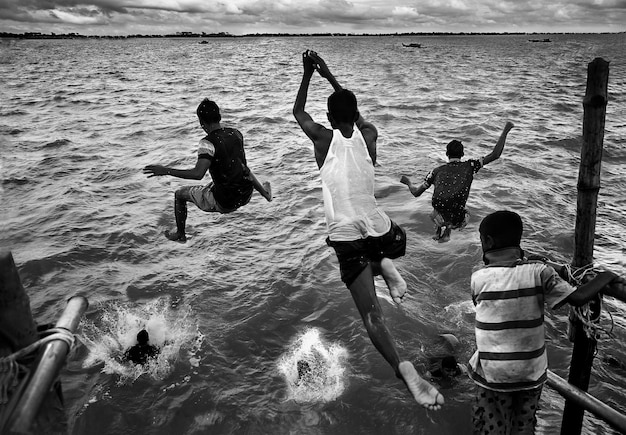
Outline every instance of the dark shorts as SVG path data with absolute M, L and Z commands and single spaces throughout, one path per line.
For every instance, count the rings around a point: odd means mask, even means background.
M 543 386 L 535 389 L 511 392 L 500 392 L 489 390 L 478 386 L 472 409 L 472 418 L 474 434 L 535 434 L 536 414 Z
M 331 241 L 328 237 L 325 242 L 335 250 L 339 262 L 342 281 L 349 287 L 352 283 L 365 268 L 372 262 L 378 262 L 385 258 L 394 259 L 405 255 L 406 245 L 406 234 L 404 230 L 392 221 L 390 231 L 383 235 L 378 237 L 370 237 L 353 241 Z

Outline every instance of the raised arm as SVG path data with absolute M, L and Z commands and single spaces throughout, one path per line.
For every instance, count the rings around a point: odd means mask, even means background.
M 492 152 L 483 158 L 483 165 L 487 164 L 498 159 L 501 155 L 506 141 L 507 135 L 514 126 L 513 122 L 507 122 Z
M 371 123 L 365 120 L 359 112 L 358 117 L 355 121 L 355 124 L 362 134 L 366 142 L 370 156 L 375 165 L 377 157 L 376 144 L 378 133 L 376 127 Z M 312 60 L 315 68 L 322 77 L 327 79 L 335 91 L 343 90 L 343 88 L 332 73 L 323 58 L 313 51 L 309 51 L 309 56 Z
M 326 63 L 317 53 L 313 51 L 309 51 L 308 54 L 309 58 L 312 60 L 314 67 L 322 77 L 327 79 L 332 86 L 335 91 L 343 89 L 334 76 L 330 71 Z
M 323 126 L 313 121 L 312 117 L 306 112 L 305 107 L 307 99 L 310 82 L 315 70 L 314 62 L 309 55 L 309 50 L 303 53 L 303 65 L 304 69 L 302 79 L 296 98 L 293 108 L 293 114 L 301 128 L 309 138 L 315 142 L 319 137 Z
M 148 174 L 148 178 L 156 176 L 164 176 L 166 175 L 184 179 L 190 179 L 199 180 L 204 177 L 210 166 L 212 160 L 202 157 L 197 160 L 195 167 L 191 169 L 177 169 L 161 165 L 148 165 L 143 168 L 143 173 Z

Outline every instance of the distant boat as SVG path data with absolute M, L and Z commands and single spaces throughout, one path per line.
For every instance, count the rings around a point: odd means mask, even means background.
M 408 47 L 421 48 L 421 44 L 417 43 L 412 43 L 406 44 L 405 43 L 401 44 L 405 47 Z
M 552 41 L 548 38 L 543 38 L 545 39 L 530 39 L 527 41 L 532 42 L 550 42 Z
M 208 44 L 208 41 L 207 40 L 203 40 L 198 43 L 200 44 Z

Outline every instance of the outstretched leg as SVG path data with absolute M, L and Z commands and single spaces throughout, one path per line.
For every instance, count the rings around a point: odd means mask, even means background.
M 401 361 L 394 342 L 390 333 L 385 324 L 381 307 L 375 292 L 374 280 L 371 265 L 365 268 L 352 283 L 348 286 L 372 342 L 376 348 L 393 368 L 397 376 L 403 380 L 416 401 L 428 409 L 439 409 L 444 401 L 443 396 L 430 384 L 418 375 L 411 363 L 407 361 Z
M 175 192 L 175 201 L 174 208 L 176 224 L 177 228 L 176 232 L 172 232 L 166 231 L 165 234 L 168 239 L 173 241 L 186 242 L 186 236 L 185 231 L 187 215 L 187 202 L 191 200 L 188 187 L 182 187 Z

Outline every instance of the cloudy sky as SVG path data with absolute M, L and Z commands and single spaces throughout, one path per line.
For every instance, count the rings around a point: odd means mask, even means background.
M 626 0 L 372 0 L 0 0 L 0 32 L 77 33 L 91 35 L 166 34 L 182 31 L 215 33 L 224 32 L 235 34 L 266 33 L 319 33 L 336 32 L 359 33 L 437 32 L 626 32 Z

